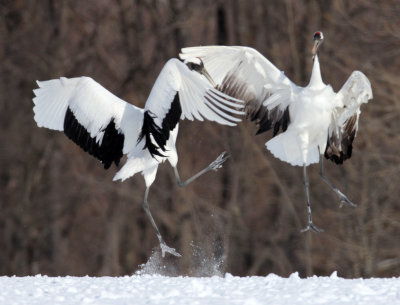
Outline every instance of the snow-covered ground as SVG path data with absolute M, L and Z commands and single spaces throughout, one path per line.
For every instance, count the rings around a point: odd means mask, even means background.
M 209 277 L 171 277 L 159 275 L 137 275 L 121 277 L 49 277 L 45 276 L 21 277 L 0 277 L 0 304 L 27 304 L 31 305 L 78 304 L 133 304 L 137 305 L 142 304 L 205 304 L 209 305 L 236 304 L 254 305 L 259 304 L 288 304 L 292 305 L 301 304 L 352 304 L 391 305 L 400 304 L 400 278 L 380 279 L 347 279 L 339 278 L 335 273 L 328 277 L 312 277 L 302 280 L 296 273 L 287 278 L 283 278 L 273 274 L 263 277 L 237 277 L 228 274 L 222 277 L 217 276 Z

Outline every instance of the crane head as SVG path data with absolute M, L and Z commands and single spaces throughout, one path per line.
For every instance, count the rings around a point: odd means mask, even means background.
M 184 60 L 184 62 L 188 67 L 189 69 L 193 71 L 193 70 L 199 73 L 204 69 L 204 64 L 201 58 L 199 57 L 194 57 L 192 58 L 188 58 Z
M 184 60 L 184 62 L 188 67 L 191 71 L 195 71 L 202 75 L 204 75 L 214 88 L 215 86 L 216 88 L 216 84 L 206 69 L 205 70 L 204 64 L 201 58 L 199 57 L 191 57 L 193 58 L 188 58 Z
M 312 53 L 313 59 L 316 54 L 317 54 L 319 46 L 321 45 L 324 39 L 324 36 L 322 32 L 320 31 L 318 31 L 314 33 L 314 36 L 313 41 L 314 39 L 314 44 L 312 49 Z

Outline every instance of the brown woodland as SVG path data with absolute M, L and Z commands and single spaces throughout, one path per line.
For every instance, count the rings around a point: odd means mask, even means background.
M 168 244 L 181 253 L 184 257 L 159 259 L 160 273 L 196 276 L 229 273 L 236 275 L 265 275 L 272 272 L 285 277 L 297 270 L 301 276 L 329 275 L 336 270 L 341 277 L 379 277 L 400 276 L 400 6 L 398 1 L 292 0 L 203 0 L 98 0 L 94 1 L 64 0 L 1 0 L 0 8 L 0 275 L 121 275 L 132 274 L 158 250 L 158 241 L 141 205 L 145 186 L 140 173 L 123 183 L 111 181 L 116 168 L 105 171 L 98 161 L 84 152 L 61 133 L 38 128 L 33 119 L 32 100 L 35 81 L 61 77 L 90 76 L 119 97 L 142 107 L 163 64 L 171 57 L 177 57 L 181 47 L 213 44 L 242 45 L 256 48 L 299 85 L 307 85 L 310 74 L 313 31 L 322 30 L 326 39 L 321 48 L 320 59 L 323 78 L 337 92 L 354 69 L 363 71 L 371 81 L 374 99 L 362 107 L 359 131 L 354 143 L 353 156 L 341 166 L 326 161 L 326 175 L 359 206 L 339 208 L 338 198 L 320 178 L 318 165 L 309 166 L 309 174 L 314 223 L 326 231 L 321 234 L 299 232 L 306 223 L 306 211 L 301 169 L 275 159 L 263 145 L 271 136 L 271 132 L 255 136 L 256 128 L 250 121 L 233 128 L 206 122 L 181 121 L 178 139 L 179 169 L 183 178 L 191 176 L 226 150 L 232 155 L 219 171 L 209 173 L 180 190 L 168 163 L 161 164 L 149 197 L 152 212 Z

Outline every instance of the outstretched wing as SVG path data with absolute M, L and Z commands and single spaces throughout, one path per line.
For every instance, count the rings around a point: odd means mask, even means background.
M 367 77 L 361 71 L 354 71 L 338 93 L 337 94 L 334 101 L 335 107 L 332 116 L 332 120 L 329 128 L 328 141 L 325 153 L 325 157 L 340 165 L 343 161 L 350 158 L 352 153 L 352 143 L 357 133 L 359 116 L 361 112 L 360 110 L 361 104 L 366 103 L 373 97 L 371 85 Z
M 253 48 L 236 46 L 206 46 L 204 47 L 197 47 L 183 48 L 180 57 L 183 59 L 197 57 L 201 58 L 207 70 L 217 84 L 217 88 L 228 95 L 246 101 L 245 111 L 248 119 L 255 121 L 259 127 L 258 134 L 273 128 L 275 137 L 281 127 L 284 132 L 290 120 L 289 109 L 293 94 L 298 90 L 297 86 L 269 61 L 257 51 Z
M 165 145 L 169 138 L 170 133 L 176 126 L 180 119 L 186 118 L 190 120 L 196 119 L 201 121 L 206 120 L 214 121 L 220 124 L 234 126 L 241 120 L 233 115 L 242 115 L 245 113 L 240 111 L 244 106 L 242 101 L 228 96 L 214 88 L 205 77 L 195 71 L 191 71 L 186 65 L 177 59 L 170 59 L 165 65 L 158 77 L 152 89 L 145 106 L 144 120 L 142 129 L 140 139 L 145 138 L 145 147 L 149 149 L 150 153 L 153 155 L 163 156 L 161 151 L 166 152 Z
M 64 78 L 36 82 L 40 88 L 33 90 L 36 96 L 33 100 L 35 105 L 33 109 L 35 114 L 34 118 L 38 126 L 63 131 L 73 141 L 90 154 L 97 158 L 104 164 L 104 168 L 109 168 L 113 162 L 118 165 L 122 155 L 127 153 L 134 148 L 143 119 L 143 110 L 123 101 L 104 88 L 90 77 Z

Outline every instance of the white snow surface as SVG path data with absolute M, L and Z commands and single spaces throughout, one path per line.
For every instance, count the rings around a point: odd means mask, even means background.
M 137 274 L 131 276 L 117 277 L 50 277 L 41 275 L 24 277 L 0 277 L 0 304 L 24 304 L 35 305 L 66 304 L 70 305 L 79 304 L 139 304 L 205 304 L 209 305 L 238 304 L 250 305 L 265 304 L 288 304 L 293 305 L 304 304 L 358 304 L 391 305 L 400 304 L 400 278 L 342 279 L 335 272 L 329 277 L 320 277 L 300 278 L 296 272 L 286 279 L 274 274 L 264 276 L 239 277 L 228 274 L 224 276 L 200 277 L 172 277 L 161 275 Z

